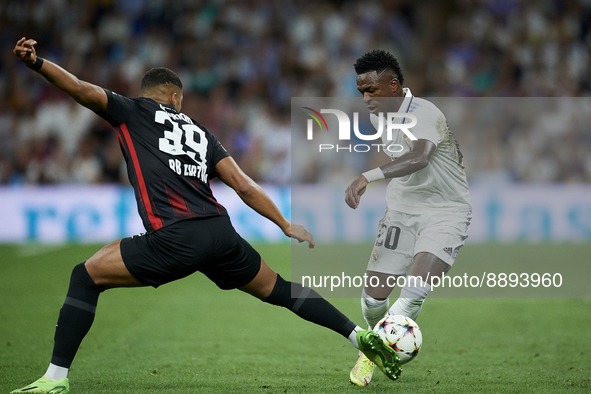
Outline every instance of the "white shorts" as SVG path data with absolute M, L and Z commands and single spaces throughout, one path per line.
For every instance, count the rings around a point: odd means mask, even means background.
M 428 252 L 435 255 L 449 265 L 452 266 L 464 241 L 467 237 L 467 230 L 471 217 L 471 211 L 463 212 L 450 212 L 432 211 L 420 214 L 409 214 L 387 209 L 378 224 L 378 235 L 371 254 L 367 270 L 396 275 L 401 275 L 407 272 L 413 261 L 414 256 L 420 252 Z

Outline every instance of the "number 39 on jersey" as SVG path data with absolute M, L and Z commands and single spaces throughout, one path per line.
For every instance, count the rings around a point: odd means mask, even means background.
M 172 130 L 164 130 L 164 137 L 159 139 L 159 150 L 173 156 L 186 155 L 193 160 L 195 164 L 182 163 L 179 159 L 169 159 L 169 168 L 179 175 L 183 176 L 198 177 L 202 182 L 207 183 L 207 160 L 206 156 L 208 143 L 205 132 L 196 125 L 192 123 L 191 119 L 185 116 L 182 118 L 178 115 L 180 121 L 184 121 L 179 125 L 179 121 L 173 120 L 171 116 L 177 114 L 171 114 L 163 110 L 155 111 L 155 122 L 163 125 L 167 122 L 172 125 Z

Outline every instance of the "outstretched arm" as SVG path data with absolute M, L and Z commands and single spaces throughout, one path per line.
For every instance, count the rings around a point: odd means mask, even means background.
M 316 246 L 312 236 L 304 227 L 304 226 L 290 223 L 283 215 L 279 209 L 262 188 L 242 171 L 232 157 L 226 157 L 217 163 L 215 170 L 219 179 L 236 191 L 239 197 L 250 207 L 258 213 L 270 220 L 280 227 L 286 236 L 293 238 L 301 242 L 308 241 L 310 249 Z
M 405 176 L 411 174 L 424 168 L 428 165 L 430 158 L 437 146 L 432 142 L 425 139 L 420 139 L 411 142 L 411 150 L 394 161 L 379 167 L 385 179 Z M 369 182 L 365 176 L 361 175 L 348 187 L 345 193 L 345 200 L 349 207 L 356 209 L 359 204 L 361 196 L 365 193 L 366 187 Z
M 54 63 L 38 57 L 34 46 L 38 43 L 34 40 L 23 37 L 17 42 L 13 52 L 17 58 L 23 62 L 28 67 L 32 67 L 36 68 L 42 61 L 42 66 L 37 71 L 50 83 L 67 93 L 79 103 L 100 115 L 106 113 L 108 101 L 105 91 L 100 87 L 84 81 L 80 80 L 75 76 Z

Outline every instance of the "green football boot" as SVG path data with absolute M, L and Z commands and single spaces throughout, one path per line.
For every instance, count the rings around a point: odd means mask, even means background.
M 50 380 L 44 376 L 36 381 L 26 386 L 19 389 L 14 390 L 9 394 L 29 393 L 38 394 L 65 394 L 69 393 L 69 382 L 68 378 L 64 378 L 58 381 Z
M 376 332 L 367 330 L 362 330 L 357 333 L 357 339 L 360 349 L 372 362 L 376 364 L 381 371 L 390 379 L 395 380 L 400 376 L 402 370 L 399 358 L 395 351 L 389 346 L 385 344 Z

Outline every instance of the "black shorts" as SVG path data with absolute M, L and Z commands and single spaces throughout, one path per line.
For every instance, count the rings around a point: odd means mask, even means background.
M 236 232 L 227 216 L 220 216 L 209 218 L 196 218 L 179 221 L 153 232 L 122 239 L 120 247 L 123 260 L 130 273 L 143 284 L 155 287 L 187 276 L 197 271 L 201 271 L 221 289 L 233 289 L 247 284 L 254 279 L 260 268 L 261 258 L 258 252 Z

